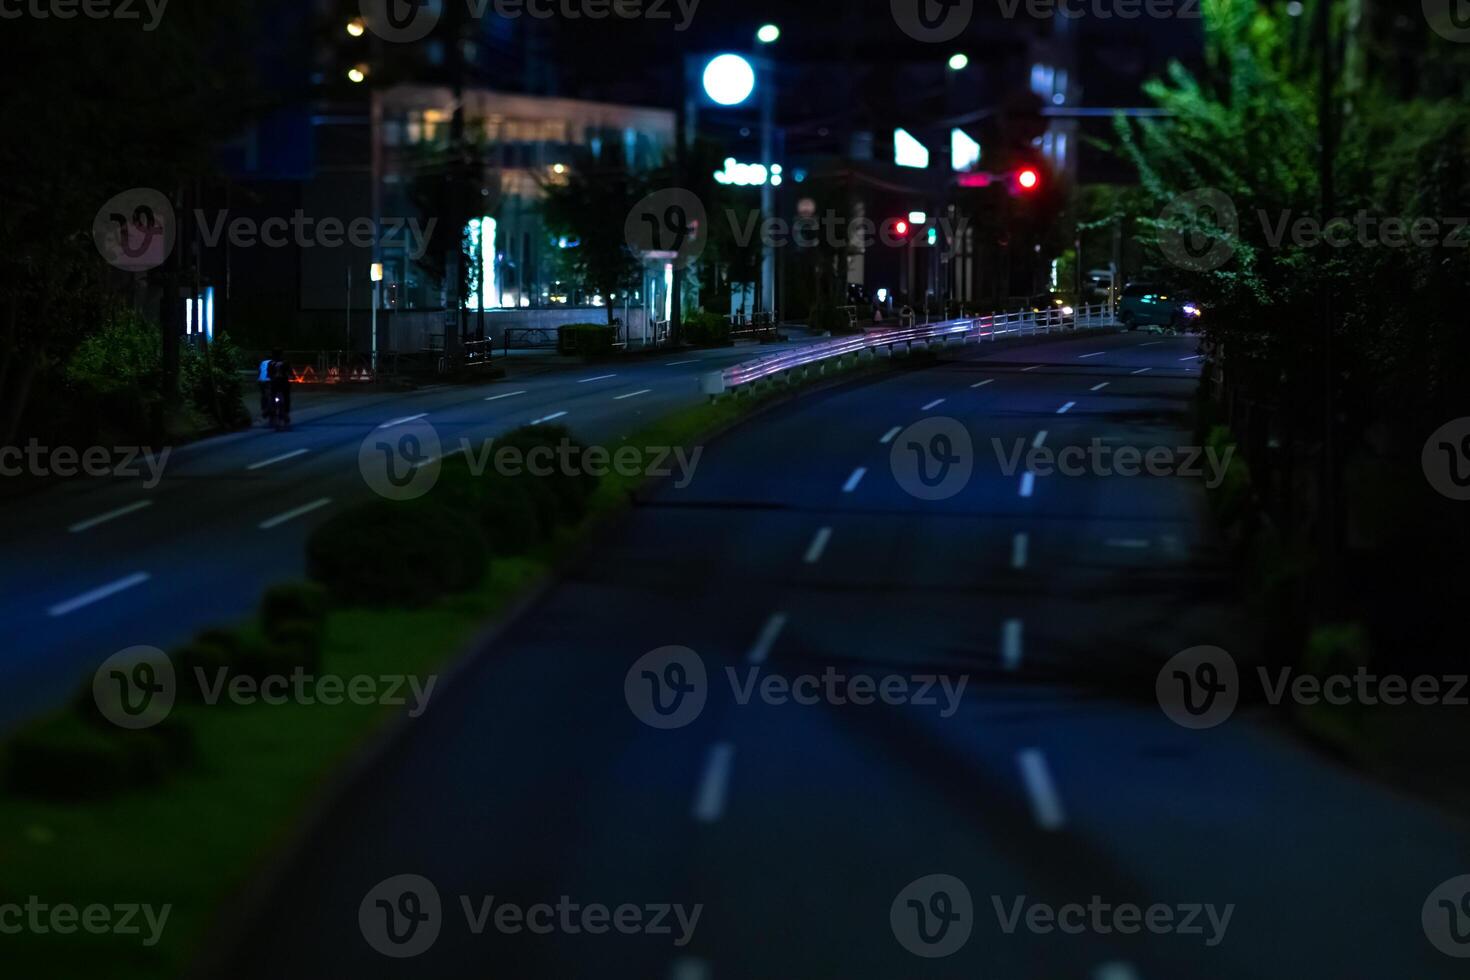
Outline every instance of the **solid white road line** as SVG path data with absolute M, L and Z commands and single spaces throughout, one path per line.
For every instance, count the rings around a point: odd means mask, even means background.
M 1136 370 L 1131 373 L 1134 375 L 1140 375 L 1148 372 L 1152 370 L 1150 367 L 1145 367 Z
M 843 486 L 843 493 L 850 493 L 854 491 L 867 472 L 866 468 L 858 467 L 851 475 Z
M 787 623 L 787 616 L 783 613 L 775 613 L 766 622 L 747 656 L 747 661 L 752 664 L 761 664 L 767 660 L 776 641 Z
M 697 360 L 687 360 L 683 361 L 670 363 L 664 366 L 673 367 L 677 367 L 697 363 Z
M 1101 351 L 1084 355 L 1080 355 L 1078 359 L 1087 359 L 1099 356 L 1101 356 L 1107 352 Z
M 1035 473 L 1028 471 L 1023 474 L 1020 487 L 1020 496 L 1024 498 L 1029 498 L 1033 495 L 1035 482 Z
M 1200 359 L 1202 355 L 1198 354 L 1178 359 L 1182 362 L 1186 362 L 1195 360 Z
M 1119 548 L 1133 550 L 1142 550 L 1150 547 L 1150 542 L 1145 539 L 1113 538 L 1106 541 L 1107 547 Z
M 58 604 L 51 606 L 47 611 L 49 616 L 55 618 L 63 616 L 148 581 L 150 577 L 149 573 L 138 572 Z
M 438 463 L 467 452 L 469 447 L 462 445 L 458 448 L 447 452 L 437 457 L 428 457 L 413 464 L 410 468 L 416 470 Z
M 1075 406 L 1076 402 L 1067 402 L 1057 410 L 1057 415 L 1065 414 L 1071 410 Z
M 1029 557 L 1029 537 L 1027 533 L 1022 532 L 1014 535 L 1011 563 L 1013 569 L 1024 569 L 1027 565 Z
M 942 404 L 946 400 L 943 398 L 939 398 L 923 406 L 921 411 L 930 411 Z
M 530 423 L 532 425 L 538 425 L 552 421 L 567 416 L 569 413 L 565 411 L 561 411 L 535 420 Z
M 625 400 L 640 396 L 651 392 L 653 389 L 644 389 L 614 397 L 614 400 Z
M 488 402 L 496 401 L 525 394 L 527 391 L 521 390 L 519 391 L 509 392 L 492 396 L 485 399 Z
M 899 426 L 893 426 L 880 440 L 880 444 L 886 445 L 892 442 L 892 441 L 903 429 Z
M 1050 831 L 1058 830 L 1065 826 L 1066 818 L 1043 753 L 1038 749 L 1030 749 L 1020 752 L 1018 759 L 1024 782 L 1030 797 L 1035 818 L 1042 829 Z
M 1139 348 L 1146 347 L 1155 346 L 1163 343 L 1163 341 L 1157 341 L 1153 342 L 1150 342 L 1137 345 Z
M 105 513 L 89 519 L 71 525 L 68 529 L 70 533 L 80 533 L 113 520 L 144 509 L 152 505 L 153 500 L 143 500 Z
M 712 823 L 718 821 L 724 811 L 728 794 L 729 777 L 735 751 L 732 743 L 722 742 L 712 746 L 694 801 L 693 816 L 700 823 Z
M 262 522 L 258 528 L 262 530 L 270 530 L 317 510 L 327 506 L 332 502 L 332 498 L 322 498 Z
M 1023 622 L 1019 619 L 1008 619 L 1002 623 L 1001 645 L 1002 649 L 1002 662 L 1006 670 L 1013 671 L 1019 668 L 1023 651 Z
M 973 389 L 982 387 L 993 383 L 994 379 L 985 379 L 969 386 Z
M 1037 364 L 1023 369 L 1023 372 L 1028 372 L 1032 371 L 1037 370 L 1045 365 Z
M 303 455 L 309 452 L 307 448 L 303 448 L 255 463 L 247 467 L 247 471 L 253 471 L 265 468 L 275 464 L 281 462 Z
M 1100 965 L 1093 974 L 1093 980 L 1139 980 L 1139 975 L 1131 964 L 1119 962 L 1111 962 Z
M 832 536 L 832 527 L 822 527 L 816 533 L 804 557 L 804 563 L 809 564 L 815 564 L 820 560 Z
M 1042 448 L 1048 436 L 1048 430 L 1040 430 L 1033 440 L 1032 448 L 1038 450 Z
M 386 429 L 422 419 L 427 417 L 428 413 L 422 413 L 412 416 L 396 419 L 379 426 L 380 429 Z
M 585 384 L 603 380 L 607 380 L 617 377 L 616 373 L 586 378 L 576 382 L 579 384 Z
M 1094 386 L 1089 390 L 1096 392 L 1101 390 L 1109 386 L 1110 382 L 1103 382 Z

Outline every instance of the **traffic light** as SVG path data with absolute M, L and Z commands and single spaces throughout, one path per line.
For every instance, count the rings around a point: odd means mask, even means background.
M 901 237 L 907 237 L 910 231 L 910 226 L 907 220 L 901 219 L 897 219 L 894 225 L 895 233 Z
M 1041 178 L 1039 170 L 1032 166 L 1025 166 L 1018 169 L 1014 174 L 1014 185 L 1017 191 L 1022 194 L 1031 194 L 1037 191 L 1041 186 Z

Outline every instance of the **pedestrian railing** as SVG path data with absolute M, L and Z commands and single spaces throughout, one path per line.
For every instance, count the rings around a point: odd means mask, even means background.
M 704 393 L 714 396 L 741 389 L 748 385 L 795 371 L 805 371 L 851 355 L 863 356 L 940 345 L 973 343 L 1016 337 L 1075 331 L 1079 329 L 1110 327 L 1116 325 L 1105 304 L 1074 309 L 1069 307 L 992 314 L 935 323 L 869 331 L 862 334 L 835 338 L 753 359 L 704 376 L 702 383 Z

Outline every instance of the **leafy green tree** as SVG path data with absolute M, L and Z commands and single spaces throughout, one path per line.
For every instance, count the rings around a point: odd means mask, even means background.
M 171 5 L 149 30 L 139 20 L 31 18 L 5 21 L 7 55 L 0 62 L 0 113 L 13 137 L 0 142 L 0 185 L 6 188 L 6 206 L 0 209 L 0 280 L 7 284 L 0 306 L 0 443 L 12 441 L 24 425 L 32 432 L 54 432 L 66 416 L 60 376 L 75 346 L 104 323 L 115 296 L 176 297 L 182 258 L 144 276 L 125 276 L 104 264 L 93 242 L 90 228 L 100 207 L 115 194 L 133 187 L 155 188 L 171 199 L 209 173 L 211 148 L 260 107 L 250 60 L 257 31 L 269 27 L 263 0 L 222 0 L 206 5 Z M 177 389 L 178 333 L 173 322 L 163 331 L 164 371 L 158 380 L 163 402 L 171 401 Z M 171 312 L 177 301 L 163 300 Z
M 577 154 L 564 174 L 558 175 L 543 184 L 542 214 L 546 229 L 552 235 L 576 244 L 563 250 L 564 267 L 572 277 L 584 283 L 604 297 L 609 325 L 613 321 L 615 304 L 610 298 L 641 280 L 641 262 L 628 243 L 625 230 L 628 217 L 642 197 L 651 189 L 646 178 L 628 168 L 620 143 L 604 141 L 599 154 L 587 149 Z

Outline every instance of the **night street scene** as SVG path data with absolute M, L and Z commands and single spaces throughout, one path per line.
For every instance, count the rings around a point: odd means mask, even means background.
M 0 977 L 22 980 L 591 980 L 1465 980 L 1470 963 L 1470 0 L 0 0 Z

